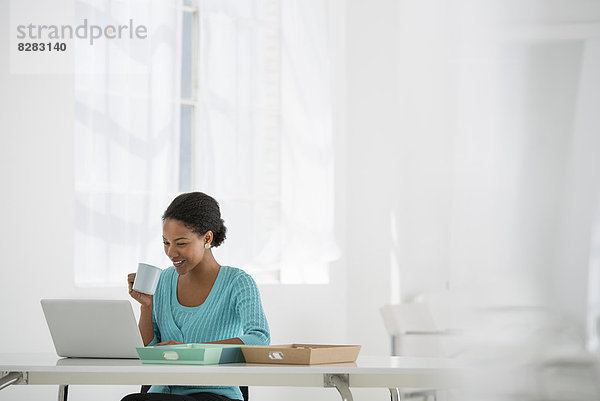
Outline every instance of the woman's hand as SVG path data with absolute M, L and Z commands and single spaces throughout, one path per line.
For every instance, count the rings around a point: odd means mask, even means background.
M 132 298 L 139 302 L 142 306 L 147 307 L 151 307 L 153 304 L 153 296 L 146 294 L 133 290 L 133 284 L 137 273 L 129 273 L 128 276 L 128 281 L 129 293 Z
M 159 343 L 155 344 L 155 346 L 173 345 L 180 344 L 186 344 L 184 343 L 178 342 L 173 340 L 169 340 Z

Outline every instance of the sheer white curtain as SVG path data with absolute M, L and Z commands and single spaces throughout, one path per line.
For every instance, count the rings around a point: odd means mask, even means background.
M 200 27 L 198 132 L 195 138 L 193 157 L 195 189 L 211 194 L 220 202 L 229 236 L 223 247 L 215 250 L 219 261 L 246 268 L 260 281 L 278 281 L 286 283 L 324 283 L 328 281 L 328 263 L 336 258 L 339 252 L 333 237 L 333 152 L 331 125 L 327 46 L 327 3 L 319 1 L 284 1 L 274 0 L 236 1 L 208 0 L 199 2 Z
M 339 253 L 333 237 L 333 160 L 327 46 L 327 2 L 315 1 L 243 0 L 185 2 L 186 9 L 197 8 L 199 38 L 197 67 L 198 99 L 189 99 L 196 109 L 191 144 L 191 186 L 184 189 L 204 191 L 219 200 L 229 232 L 224 247 L 215 250 L 218 261 L 247 269 L 257 280 L 290 283 L 327 283 L 328 265 Z M 130 271 L 138 259 L 160 264 L 163 259 L 160 243 L 160 214 L 178 189 L 181 61 L 181 8 L 174 2 L 77 2 L 77 16 L 99 25 L 126 23 L 130 20 L 148 27 L 147 40 L 98 41 L 93 47 L 78 42 L 76 93 L 76 281 L 81 284 L 120 283 L 124 272 Z
M 177 190 L 179 165 L 179 127 L 181 59 L 181 9 L 176 1 L 91 1 L 76 0 L 76 17 L 78 21 L 88 20 L 89 25 L 127 25 L 131 19 L 135 26 L 146 25 L 148 38 L 99 39 L 91 46 L 84 40 L 76 41 L 76 73 L 75 77 L 76 111 L 74 152 L 75 156 L 75 282 L 80 285 L 106 285 L 123 284 L 127 272 L 134 271 L 139 260 L 161 265 L 166 261 L 162 253 L 160 216 Z

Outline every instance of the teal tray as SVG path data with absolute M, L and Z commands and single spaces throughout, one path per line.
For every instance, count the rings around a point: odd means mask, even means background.
M 241 350 L 241 345 L 225 344 L 184 344 L 157 346 L 137 347 L 136 349 L 142 363 L 147 364 L 171 364 L 204 365 L 234 363 L 245 362 L 243 354 Z

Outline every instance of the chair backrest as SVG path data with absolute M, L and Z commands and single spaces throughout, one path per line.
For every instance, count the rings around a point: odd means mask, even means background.
M 405 304 L 386 305 L 380 308 L 380 311 L 389 335 L 398 335 L 410 332 L 437 332 L 439 330 L 434 321 L 428 305 L 421 303 L 409 303 Z
M 391 354 L 401 356 L 430 357 L 451 356 L 461 351 L 461 337 L 456 334 L 460 332 L 452 329 L 460 325 L 460 318 L 449 301 L 445 303 L 440 299 L 423 299 L 419 302 L 388 305 L 383 306 L 380 310 L 386 329 L 391 338 Z
M 244 401 L 248 401 L 249 397 L 248 387 L 246 386 L 240 386 L 240 389 L 242 393 L 243 399 Z

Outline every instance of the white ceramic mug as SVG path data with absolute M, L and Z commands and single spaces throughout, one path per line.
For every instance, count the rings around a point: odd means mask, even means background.
M 153 295 L 157 287 L 158 282 L 162 271 L 160 268 L 147 264 L 143 263 L 139 263 L 133 286 L 133 290 L 149 295 Z

